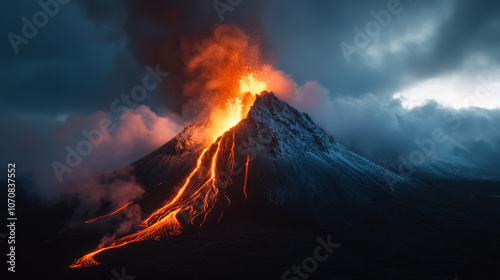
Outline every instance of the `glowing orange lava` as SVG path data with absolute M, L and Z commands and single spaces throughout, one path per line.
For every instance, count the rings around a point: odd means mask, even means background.
M 119 208 L 113 212 L 106 215 L 100 216 L 90 220 L 89 220 L 84 223 L 92 223 L 99 219 L 101 219 L 115 214 L 128 207 L 134 201 L 130 201 L 125 205 Z
M 225 132 L 245 118 L 251 106 L 255 100 L 255 96 L 259 94 L 267 89 L 267 85 L 264 81 L 259 81 L 255 76 L 254 72 L 244 74 L 239 80 L 238 85 L 239 88 L 236 94 L 233 93 L 236 97 L 227 98 L 224 105 L 221 109 L 213 111 L 211 115 L 211 143 L 212 143 Z
M 225 161 L 218 155 L 229 150 L 230 155 L 228 160 L 232 175 L 235 166 L 234 149 L 235 141 L 234 129 L 232 136 L 232 144 L 229 144 L 229 139 L 223 139 L 222 135 L 246 117 L 258 94 L 267 89 L 266 83 L 257 79 L 257 72 L 243 73 L 239 80 L 239 90 L 231 91 L 232 95 L 227 98 L 221 110 L 215 110 L 211 116 L 211 131 L 212 139 L 199 155 L 196 166 L 188 176 L 173 198 L 162 207 L 153 212 L 149 217 L 142 221 L 141 225 L 142 229 L 137 232 L 115 240 L 111 245 L 96 250 L 74 261 L 70 268 L 93 266 L 99 264 L 93 257 L 103 251 L 123 246 L 132 242 L 147 240 L 158 240 L 160 237 L 179 234 L 183 228 L 182 224 L 191 224 L 201 226 L 206 220 L 208 215 L 213 209 L 221 193 L 226 197 L 229 206 L 231 202 L 225 193 L 225 188 L 232 184 L 231 178 L 228 182 L 222 182 L 217 176 L 218 172 L 217 167 L 218 161 Z M 246 201 L 246 188 L 248 172 L 249 156 L 247 155 L 244 186 L 243 190 Z M 179 217 L 185 217 L 184 222 L 178 221 Z M 208 162 L 210 166 L 206 169 L 203 165 Z M 222 211 L 218 222 L 222 218 Z
M 155 224 L 145 229 L 139 231 L 135 233 L 116 240 L 112 244 L 107 247 L 101 248 L 94 251 L 74 261 L 70 268 L 86 267 L 93 266 L 101 264 L 92 257 L 103 251 L 115 248 L 121 247 L 130 243 L 135 242 L 154 239 L 157 240 L 161 236 L 171 235 L 175 235 L 179 234 L 182 227 L 181 226 L 176 219 L 175 216 L 180 210 L 174 210 L 168 215 L 163 219 L 159 221 Z
M 249 92 L 253 95 L 259 94 L 267 89 L 267 85 L 265 82 L 257 80 L 254 76 L 254 72 L 242 77 L 243 78 L 239 81 L 240 85 L 240 89 L 242 93 Z
M 247 155 L 246 168 L 245 175 L 245 179 L 244 184 L 243 191 L 245 198 L 245 202 L 247 198 L 247 196 L 246 189 L 248 173 L 249 157 L 248 153 Z

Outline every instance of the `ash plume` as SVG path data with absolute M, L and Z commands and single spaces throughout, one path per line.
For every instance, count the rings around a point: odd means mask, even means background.
M 161 65 L 162 69 L 170 73 L 168 82 L 163 85 L 165 87 L 160 97 L 175 113 L 184 113 L 185 117 L 192 118 L 196 117 L 197 113 L 193 111 L 191 103 L 196 103 L 207 98 L 205 89 L 212 86 L 216 83 L 204 67 L 208 65 L 225 64 L 228 58 L 223 55 L 218 55 L 208 60 L 201 57 L 200 47 L 208 47 L 206 43 L 212 43 L 212 47 L 225 49 L 230 52 L 238 42 L 239 47 L 249 43 L 255 44 L 257 42 L 250 42 L 248 37 L 242 35 L 240 29 L 258 39 L 262 46 L 260 20 L 260 3 L 247 3 L 243 2 L 235 8 L 234 12 L 225 14 L 226 18 L 223 25 L 211 1 L 202 1 L 198 0 L 180 1 L 173 0 L 163 1 L 159 0 L 143 1 L 133 0 L 125 2 L 115 0 L 113 4 L 92 0 L 83 0 L 82 2 L 90 18 L 101 24 L 112 23 L 116 25 L 112 36 L 127 36 L 129 40 L 129 50 L 138 62 L 144 65 Z M 123 10 L 126 15 L 116 12 L 117 8 Z M 206 74 L 200 78 L 200 72 Z M 212 36 L 212 42 L 207 41 Z M 238 27 L 232 25 L 237 23 Z

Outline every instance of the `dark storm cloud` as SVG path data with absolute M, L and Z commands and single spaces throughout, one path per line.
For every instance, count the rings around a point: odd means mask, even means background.
M 212 1 L 106 1 L 84 0 L 70 2 L 26 45 L 20 45 L 20 54 L 14 55 L 7 39 L 1 42 L 4 103 L 19 110 L 37 111 L 55 115 L 76 111 L 88 113 L 96 109 L 106 109 L 117 94 L 133 86 L 142 69 L 135 62 L 145 65 L 162 64 L 172 75 L 167 90 L 165 106 L 178 108 L 187 100 L 172 98 L 181 91 L 185 78 L 182 72 L 182 38 L 194 38 L 206 35 L 212 25 L 221 23 Z M 308 80 L 317 80 L 335 94 L 354 96 L 370 92 L 377 94 L 391 94 L 412 81 L 459 69 L 470 54 L 479 53 L 489 56 L 498 65 L 499 5 L 498 1 L 442 1 L 452 3 L 448 5 L 431 1 L 401 1 L 403 12 L 392 16 L 391 23 L 381 31 L 376 45 L 383 48 L 404 35 L 405 30 L 419 25 L 422 20 L 435 18 L 437 32 L 423 43 L 428 49 L 423 53 L 410 43 L 406 43 L 407 51 L 383 56 L 381 64 L 367 67 L 364 55 L 353 54 L 351 64 L 347 62 L 339 46 L 340 42 L 352 43 L 355 26 L 362 28 L 373 18 L 369 11 L 387 9 L 388 0 L 374 1 L 244 1 L 231 12 L 224 12 L 225 22 L 236 23 L 249 33 L 260 36 L 266 44 L 264 50 L 271 54 L 275 64 L 295 78 L 300 84 Z M 13 4 L 4 12 L 2 30 L 4 34 L 12 31 L 19 32 L 22 16 L 30 16 L 40 8 L 34 1 L 32 6 Z
M 23 37 L 22 29 L 24 24 L 21 18 L 25 17 L 32 22 L 34 14 L 42 10 L 36 1 L 14 2 L 1 11 L 2 24 L 0 30 L 4 36 L 0 43 L 0 55 L 2 63 L 0 67 L 1 94 L 0 111 L 0 128 L 7 137 L 3 137 L 0 144 L 1 148 L 0 153 L 2 162 L 22 159 L 25 163 L 22 167 L 31 168 L 40 158 L 53 159 L 56 148 L 50 134 L 54 126 L 60 125 L 68 116 L 83 114 L 87 115 L 99 110 L 109 111 L 110 103 L 122 93 L 127 92 L 140 82 L 140 75 L 144 75 L 144 69 L 136 63 L 127 50 L 127 43 L 124 39 L 110 36 L 113 26 L 100 25 L 88 19 L 82 6 L 76 1 L 71 1 L 65 5 L 60 5 L 57 13 L 49 19 L 46 25 L 39 28 L 37 34 L 25 44 L 20 44 L 16 53 L 7 36 L 11 32 Z
M 364 29 L 365 24 L 373 19 L 370 14 L 370 10 L 386 9 L 387 1 L 315 1 L 311 2 L 293 1 L 292 5 L 290 1 L 268 1 L 269 9 L 264 11 L 264 27 L 273 47 L 277 65 L 287 73 L 292 73 L 295 79 L 300 83 L 310 80 L 317 80 L 326 86 L 334 93 L 356 95 L 363 93 L 372 92 L 377 89 L 391 87 L 396 81 L 391 77 L 392 73 L 369 68 L 359 61 L 359 55 L 353 54 L 354 63 L 348 64 L 339 46 L 343 41 L 353 44 L 354 31 L 352 30 L 357 26 Z M 276 17 L 277 12 L 282 16 Z M 404 14 L 400 16 L 408 16 Z
M 277 65 L 286 72 L 292 74 L 300 84 L 308 80 L 317 80 L 331 90 L 333 94 L 350 95 L 358 95 L 371 92 L 378 94 L 391 94 L 409 83 L 425 78 L 459 70 L 467 59 L 476 54 L 482 54 L 491 59 L 491 63 L 498 66 L 500 31 L 500 1 L 399 1 L 403 11 L 393 16 L 387 27 L 382 28 L 379 34 L 367 48 L 361 50 L 361 54 L 353 54 L 349 64 L 338 45 L 342 42 L 353 44 L 355 26 L 364 30 L 367 23 L 374 20 L 371 11 L 387 10 L 388 0 L 376 1 L 267 1 L 263 13 L 263 25 L 267 36 L 271 42 Z M 398 52 L 390 52 L 390 44 L 407 36 L 419 37 L 424 30 L 423 25 L 427 20 L 436 31 L 421 42 L 416 43 L 410 40 L 403 43 L 405 50 Z M 378 65 L 371 65 L 367 55 L 373 46 L 387 52 Z
M 499 55 L 500 35 L 500 2 L 496 1 L 457 1 L 453 3 L 453 11 L 450 17 L 439 27 L 430 51 L 424 54 L 410 56 L 406 62 L 413 65 L 412 69 L 418 76 L 429 77 L 443 73 L 467 67 L 464 63 L 472 56 L 479 54 L 484 56 L 491 60 L 492 65 L 499 66 L 499 61 L 494 58 Z
M 19 45 L 19 53 L 16 55 L 8 39 L 2 40 L 0 47 L 2 59 L 1 71 L 2 95 L 3 105 L 15 110 L 48 114 L 57 114 L 77 112 L 91 112 L 97 109 L 105 109 L 110 99 L 106 100 L 106 95 L 110 98 L 118 94 L 118 92 L 126 88 L 123 82 L 112 81 L 110 77 L 125 66 L 130 69 L 136 67 L 133 61 L 127 53 L 125 41 L 112 41 L 107 39 L 107 28 L 96 24 L 86 19 L 81 7 L 75 2 L 70 2 L 65 5 L 61 5 L 58 13 L 50 19 L 47 25 L 39 29 L 37 35 L 26 44 Z M 22 35 L 21 29 L 23 25 L 21 17 L 32 19 L 33 14 L 42 8 L 33 0 L 30 5 L 13 4 L 3 10 L 1 31 L 2 35 L 11 32 Z

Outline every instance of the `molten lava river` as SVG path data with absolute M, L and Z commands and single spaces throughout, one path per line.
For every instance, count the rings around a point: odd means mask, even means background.
M 210 115 L 210 130 L 207 143 L 198 158 L 196 167 L 186 178 L 174 197 L 163 206 L 155 211 L 140 224 L 141 229 L 134 233 L 115 240 L 109 245 L 100 248 L 74 261 L 70 268 L 94 266 L 100 264 L 93 257 L 103 251 L 123 246 L 130 243 L 147 240 L 157 240 L 161 237 L 180 234 L 183 227 L 177 218 L 189 213 L 188 221 L 195 225 L 202 225 L 206 220 L 207 215 L 211 212 L 220 195 L 224 195 L 228 205 L 232 203 L 217 185 L 216 174 L 217 170 L 216 163 L 222 149 L 231 149 L 229 159 L 233 163 L 231 168 L 234 169 L 234 131 L 231 139 L 224 142 L 219 137 L 246 117 L 258 94 L 267 89 L 267 83 L 258 79 L 259 71 L 251 71 L 251 67 L 239 67 L 240 71 L 233 72 L 227 74 L 235 81 L 233 89 L 229 90 L 230 96 L 225 97 L 219 109 Z M 244 196 L 246 201 L 246 185 L 248 170 L 248 155 L 247 158 L 245 172 L 245 179 L 243 188 Z M 211 164 L 207 171 L 200 170 L 201 164 L 208 159 Z M 201 180 L 195 174 L 202 171 L 208 173 L 203 175 Z M 208 152 L 212 145 L 216 146 L 215 152 Z M 132 202 L 112 213 L 113 214 L 128 206 Z M 94 222 L 98 218 L 86 222 Z

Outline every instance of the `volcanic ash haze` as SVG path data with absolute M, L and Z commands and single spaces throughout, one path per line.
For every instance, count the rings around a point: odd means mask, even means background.
M 95 254 L 108 249 L 122 246 L 132 242 L 148 240 L 181 233 L 184 228 L 218 223 L 224 219 L 237 219 L 241 216 L 292 221 L 313 221 L 319 225 L 348 223 L 365 209 L 390 194 L 390 187 L 386 179 L 396 177 L 405 183 L 398 185 L 398 191 L 412 192 L 422 188 L 423 184 L 415 180 L 402 177 L 354 153 L 336 142 L 312 121 L 305 113 L 301 113 L 276 97 L 273 93 L 264 92 L 257 96 L 246 117 L 219 137 L 208 148 L 196 137 L 205 133 L 209 123 L 197 123 L 187 127 L 170 141 L 146 157 L 132 164 L 133 174 L 138 182 L 144 185 L 146 194 L 140 203 L 142 209 L 151 213 L 141 224 L 144 229 L 116 240 L 112 244 L 75 261 L 72 267 L 86 266 L 99 264 L 92 258 Z

